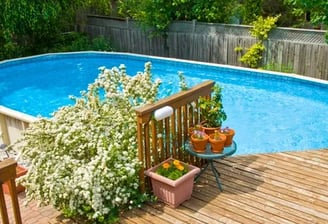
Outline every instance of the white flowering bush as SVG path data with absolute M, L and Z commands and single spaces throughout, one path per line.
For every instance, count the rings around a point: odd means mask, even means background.
M 151 75 L 151 64 L 146 62 L 144 72 L 139 73 L 132 77 L 126 74 L 126 69 L 123 64 L 118 68 L 108 69 L 104 67 L 100 68 L 100 73 L 96 81 L 88 86 L 88 91 L 82 92 L 81 97 L 72 97 L 75 101 L 75 105 L 62 107 L 54 113 L 51 119 L 40 118 L 25 131 L 21 140 L 13 145 L 21 154 L 23 159 L 30 163 L 28 174 L 22 178 L 21 182 L 27 187 L 27 199 L 39 201 L 43 204 L 51 204 L 71 217 L 81 217 L 93 223 L 110 223 L 117 220 L 120 210 L 140 205 L 148 196 L 139 191 L 139 182 L 138 173 L 140 166 L 137 156 L 137 151 L 135 107 L 155 101 L 160 84 L 159 80 L 153 81 Z

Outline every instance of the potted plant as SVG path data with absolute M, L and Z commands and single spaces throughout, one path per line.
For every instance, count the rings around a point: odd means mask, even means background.
M 217 84 L 212 87 L 213 92 L 211 97 L 200 97 L 199 104 L 199 105 L 201 109 L 201 116 L 203 120 L 202 123 L 204 129 L 207 134 L 211 134 L 214 133 L 214 130 L 219 130 L 221 126 L 223 121 L 227 120 L 227 116 L 223 108 L 222 99 L 221 89 L 219 85 Z
M 196 125 L 196 126 L 192 133 L 190 139 L 191 137 L 191 143 L 194 151 L 197 152 L 203 152 L 206 150 L 206 146 L 208 142 L 209 136 L 205 133 L 200 125 Z
M 221 152 L 225 149 L 224 148 L 226 140 L 226 136 L 218 131 L 219 130 L 215 130 L 214 133 L 209 135 L 209 141 L 211 145 L 211 149 L 213 153 L 223 153 Z
M 225 146 L 230 146 L 232 144 L 234 135 L 235 135 L 235 131 L 232 129 L 228 127 L 224 127 L 226 128 L 222 128 L 220 131 L 220 133 L 224 134 L 226 137 Z
M 193 187 L 194 179 L 195 175 L 200 172 L 200 168 L 193 166 L 172 158 L 170 158 L 144 172 L 145 174 L 151 178 L 152 187 L 154 195 L 160 200 L 172 207 L 175 208 L 185 201 L 191 198 Z

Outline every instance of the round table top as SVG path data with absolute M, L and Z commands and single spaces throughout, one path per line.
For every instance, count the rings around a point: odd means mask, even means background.
M 209 143 L 207 144 L 205 152 L 195 152 L 193 149 L 193 147 L 190 141 L 188 141 L 185 146 L 186 151 L 190 153 L 190 154 L 199 158 L 206 159 L 220 159 L 231 155 L 235 153 L 237 149 L 237 145 L 235 141 L 233 141 L 233 142 L 230 146 L 224 147 L 224 149 L 222 153 L 213 153 L 211 150 L 211 146 Z

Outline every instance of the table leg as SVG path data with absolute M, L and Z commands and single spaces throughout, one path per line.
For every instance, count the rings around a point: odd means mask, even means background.
M 217 184 L 221 192 L 223 191 L 221 183 L 219 178 L 220 174 L 215 167 L 212 160 L 209 161 L 209 162 L 211 166 L 213 173 L 215 176 Z
M 213 160 L 208 160 L 205 166 L 202 168 L 200 173 L 195 177 L 195 181 L 199 180 L 198 179 L 202 174 L 208 167 L 210 164 L 213 173 L 216 179 L 217 184 L 221 192 L 222 191 L 223 191 L 221 183 L 219 178 L 220 174 L 215 167 L 213 163 Z
M 199 174 L 195 177 L 195 180 L 196 182 L 201 175 L 207 168 L 209 164 L 210 163 L 206 163 L 205 167 L 202 168 Z

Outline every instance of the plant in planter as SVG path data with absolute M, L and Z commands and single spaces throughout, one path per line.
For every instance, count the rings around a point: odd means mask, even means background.
M 222 153 L 222 152 L 224 149 L 226 138 L 227 137 L 223 134 L 222 134 L 217 130 L 215 130 L 214 133 L 209 135 L 209 141 L 211 145 L 211 149 L 213 153 Z
M 185 201 L 191 198 L 193 187 L 194 179 L 195 175 L 200 172 L 200 168 L 182 162 L 172 158 L 170 158 L 144 172 L 145 174 L 150 177 L 154 194 L 157 198 L 170 206 L 175 208 Z
M 235 131 L 232 129 L 228 127 L 224 127 L 226 128 L 222 128 L 220 131 L 220 133 L 224 134 L 226 137 L 225 146 L 230 146 L 232 144 L 233 138 L 235 134 Z
M 199 152 L 203 152 L 206 150 L 206 146 L 208 142 L 209 137 L 203 130 L 202 126 L 200 125 L 196 125 L 195 129 L 194 129 L 192 134 L 191 135 L 191 140 L 192 146 L 194 151 Z
M 219 85 L 217 84 L 212 88 L 213 92 L 211 98 L 204 97 L 200 97 L 200 100 L 199 105 L 201 109 L 202 124 L 207 134 L 211 134 L 214 133 L 214 130 L 218 130 L 221 126 L 223 121 L 227 120 L 227 116 L 223 108 L 222 99 L 221 89 Z

